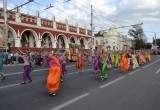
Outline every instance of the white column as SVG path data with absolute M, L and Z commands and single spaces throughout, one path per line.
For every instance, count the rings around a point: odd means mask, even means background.
M 69 26 L 70 25 L 66 24 L 66 31 L 69 31 Z
M 21 47 L 21 40 L 22 39 L 19 38 L 15 39 L 15 47 Z
M 15 16 L 16 16 L 15 20 L 17 21 L 15 22 L 21 22 L 21 15 L 18 11 Z
M 34 37 L 31 33 L 29 36 L 29 47 L 34 47 L 34 43 L 33 38 Z
M 57 41 L 52 41 L 52 48 L 57 48 L 57 44 L 56 46 Z
M 56 29 L 57 29 L 57 24 L 54 20 L 53 24 L 53 28 Z
M 41 18 L 39 16 L 37 19 L 37 25 L 40 26 L 41 26 Z
M 78 34 L 80 30 L 77 26 L 77 32 Z
M 37 40 L 36 42 L 36 46 L 37 48 L 41 48 L 41 40 Z
M 86 42 L 85 45 L 85 49 L 89 49 L 88 46 L 88 42 Z
M 36 12 L 37 21 L 37 25 L 40 26 L 41 26 L 41 20 L 39 11 Z
M 88 33 L 87 29 L 85 29 L 85 35 L 89 34 Z

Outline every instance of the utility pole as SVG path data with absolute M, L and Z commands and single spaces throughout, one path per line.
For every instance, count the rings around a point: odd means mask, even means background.
M 4 33 L 3 40 L 5 41 L 1 42 L 2 44 L 0 45 L 4 46 L 2 47 L 6 49 L 6 53 L 7 51 L 8 47 L 7 49 L 8 38 L 8 34 L 7 21 L 7 0 L 3 0 L 3 11 L 4 21 L 4 25 L 2 27 L 4 31 L 2 32 Z
M 7 10 L 7 0 L 3 0 L 3 6 L 4 14 L 3 12 L 4 18 L 4 30 L 5 28 L 4 34 L 5 32 L 4 38 L 5 44 L 2 44 L 5 46 L 6 50 L 7 53 L 7 49 L 9 49 L 11 44 L 12 43 L 8 42 L 8 19 L 7 21 L 8 17 L 7 19 L 9 12 L 13 11 L 13 10 L 23 6 L 24 5 L 28 4 L 29 3 L 35 1 L 33 0 L 27 0 L 29 1 L 25 3 L 10 10 Z
M 3 4 L 4 14 L 4 24 L 6 27 L 7 23 L 7 0 L 3 0 Z
M 92 38 L 91 43 L 93 45 L 94 45 L 93 32 L 93 13 L 92 4 L 91 6 L 91 25 L 90 23 L 91 27 L 91 40 Z
M 156 41 L 156 32 L 155 35 L 155 46 L 157 46 Z

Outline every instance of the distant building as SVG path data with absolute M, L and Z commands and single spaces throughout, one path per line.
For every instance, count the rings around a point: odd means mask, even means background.
M 110 28 L 112 29 L 106 32 L 100 32 L 97 34 L 95 34 L 94 41 L 94 45 L 95 47 L 100 46 L 104 46 L 109 49 L 112 50 L 118 51 L 119 50 L 129 50 L 132 46 L 132 39 L 128 38 L 127 35 L 124 35 L 116 31 L 118 30 L 114 28 Z

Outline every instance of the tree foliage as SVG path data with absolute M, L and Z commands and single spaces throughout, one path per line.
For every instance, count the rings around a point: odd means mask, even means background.
M 146 43 L 146 49 L 151 49 L 152 48 L 152 44 L 150 43 Z
M 134 49 L 137 49 L 146 48 L 146 42 L 145 44 L 146 40 L 147 40 L 142 27 L 139 25 L 136 25 L 132 26 L 132 28 L 128 31 L 128 35 L 134 38 Z
M 143 29 L 140 25 L 135 25 L 131 27 L 133 28 L 129 30 L 128 34 L 135 39 L 143 39 L 144 40 L 145 35 Z

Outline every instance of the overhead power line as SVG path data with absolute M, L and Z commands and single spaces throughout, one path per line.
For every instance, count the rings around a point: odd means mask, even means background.
M 116 29 L 129 27 L 139 25 L 143 25 L 143 23 L 141 23 L 137 24 L 131 25 L 118 27 L 112 28 L 112 29 Z M 107 33 L 105 31 L 111 30 L 111 28 L 110 29 L 102 30 L 104 32 L 101 34 Z
M 44 10 L 46 10 L 50 8 L 55 7 L 50 4 L 50 6 L 45 8 Z
M 27 0 L 29 1 L 25 3 L 16 7 L 12 9 L 7 11 L 7 12 L 11 12 L 11 11 L 23 6 L 30 3 L 30 2 L 34 2 L 34 0 Z

